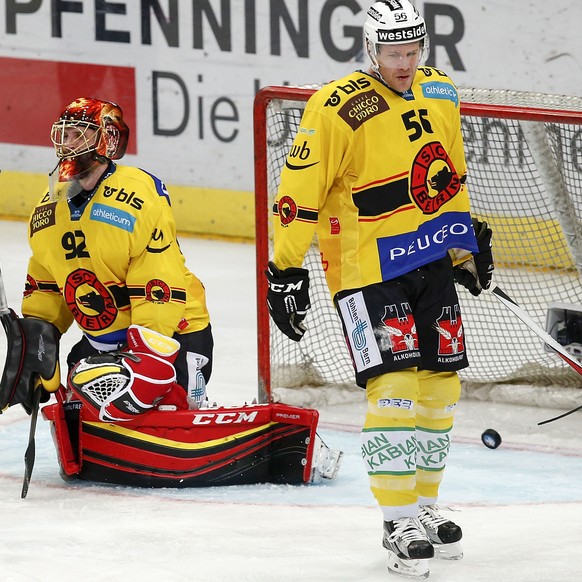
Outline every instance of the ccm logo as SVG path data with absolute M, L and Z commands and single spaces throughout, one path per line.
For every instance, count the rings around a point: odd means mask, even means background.
M 277 283 L 269 282 L 269 286 L 272 291 L 278 293 L 282 293 L 286 294 L 295 292 L 300 291 L 302 287 L 303 281 L 299 281 L 295 283 Z
M 249 413 L 239 411 L 237 412 L 211 413 L 196 414 L 192 421 L 192 425 L 226 424 L 250 423 L 254 422 L 259 412 L 256 411 Z

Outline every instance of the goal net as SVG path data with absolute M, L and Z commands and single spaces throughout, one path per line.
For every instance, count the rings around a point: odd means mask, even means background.
M 582 307 L 582 223 L 582 98 L 494 90 L 460 89 L 462 124 L 468 168 L 467 180 L 473 215 L 488 222 L 493 230 L 493 247 L 496 264 L 495 283 L 527 310 L 542 327 L 546 327 L 549 307 L 557 303 Z M 316 88 L 268 87 L 259 92 L 255 100 L 255 174 L 258 306 L 259 394 L 264 400 L 295 388 L 309 389 L 311 403 L 319 400 L 312 395 L 334 393 L 334 402 L 362 392 L 355 387 L 353 370 L 339 319 L 332 304 L 315 239 L 303 265 L 311 272 L 311 309 L 305 321 L 308 331 L 300 342 L 289 341 L 270 321 L 266 304 L 265 266 L 272 253 L 272 208 L 281 170 L 298 127 L 306 102 Z M 486 292 L 475 298 L 463 288 L 459 288 L 470 366 L 460 373 L 465 390 L 485 399 L 493 390 L 497 399 L 512 400 L 500 392 L 519 394 L 518 385 L 543 387 L 542 391 L 531 391 L 543 406 L 569 406 L 572 398 L 582 395 L 582 378 L 545 347 L 542 341 Z

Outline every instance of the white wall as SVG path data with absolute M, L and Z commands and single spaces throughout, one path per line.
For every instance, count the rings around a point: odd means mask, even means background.
M 67 2 L 68 12 L 52 12 L 50 0 L 3 0 L 0 4 L 0 57 L 124 66 L 135 68 L 137 106 L 137 157 L 129 156 L 125 162 L 140 165 L 171 183 L 223 189 L 253 190 L 252 101 L 258 87 L 273 84 L 302 84 L 328 81 L 366 64 L 355 62 L 352 55 L 361 48 L 361 26 L 370 0 L 110 0 L 79 0 Z M 582 95 L 582 41 L 578 30 L 582 19 L 582 4 L 568 0 L 512 0 L 441 0 L 437 2 L 418 2 L 419 9 L 425 14 L 434 45 L 430 63 L 448 72 L 458 85 Z M 47 172 L 55 157 L 49 147 L 0 143 L 0 170 Z M 151 6 L 158 4 L 169 21 L 165 36 Z M 50 79 L 45 87 L 29 87 L 42 100 L 42 93 L 51 90 Z M 156 77 L 158 112 L 156 119 L 153 101 Z M 57 111 L 47 122 L 47 143 L 49 126 Z

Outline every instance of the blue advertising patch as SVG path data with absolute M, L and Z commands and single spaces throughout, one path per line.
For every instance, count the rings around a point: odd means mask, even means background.
M 443 257 L 450 248 L 461 248 L 476 253 L 478 249 L 475 237 L 470 214 L 463 212 L 450 212 L 441 215 L 421 225 L 417 231 L 389 237 L 379 238 L 377 243 L 382 275 L 383 280 L 390 280 Z
M 459 97 L 455 87 L 448 83 L 434 81 L 421 84 L 422 90 L 424 97 L 429 98 L 443 99 L 452 101 L 457 108 L 459 104 Z
M 91 211 L 90 219 L 106 223 L 129 232 L 133 232 L 135 224 L 136 218 L 130 214 L 124 211 L 103 204 L 95 203 L 92 208 Z

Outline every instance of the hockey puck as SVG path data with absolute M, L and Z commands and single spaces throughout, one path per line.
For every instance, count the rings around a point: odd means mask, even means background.
M 501 437 L 499 433 L 493 429 L 486 429 L 481 436 L 482 441 L 485 446 L 491 449 L 495 449 L 499 447 L 502 441 Z

